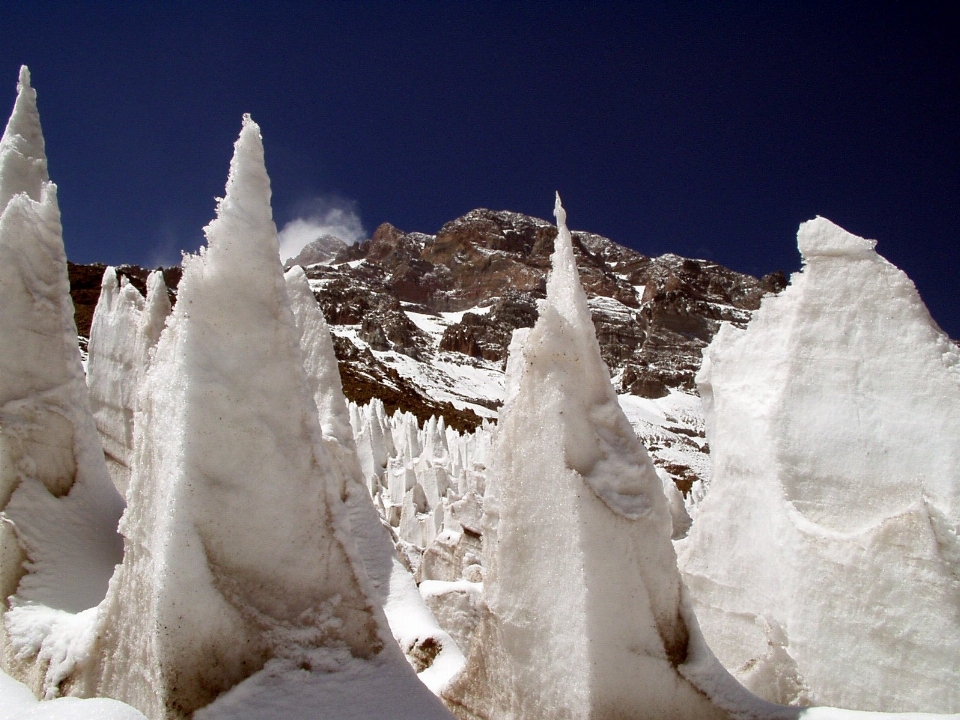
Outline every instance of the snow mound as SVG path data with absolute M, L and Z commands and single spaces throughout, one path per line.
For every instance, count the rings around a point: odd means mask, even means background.
M 681 565 L 706 639 L 721 661 L 752 691 L 772 701 L 827 704 L 862 710 L 960 712 L 960 558 L 960 386 L 955 347 L 937 327 L 908 277 L 873 251 L 874 242 L 855 237 L 824 218 L 803 223 L 797 236 L 805 265 L 781 296 L 767 297 L 746 330 L 724 327 L 707 350 L 699 378 L 714 466 L 713 484 L 695 517 L 690 536 L 679 544 Z
M 145 716 L 130 706 L 114 700 L 99 698 L 90 699 L 62 698 L 47 702 L 38 701 L 28 687 L 0 671 L 0 720 L 146 720 Z

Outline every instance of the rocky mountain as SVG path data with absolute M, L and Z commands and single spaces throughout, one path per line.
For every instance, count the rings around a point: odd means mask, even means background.
M 404 231 L 384 222 L 367 241 L 349 246 L 322 238 L 303 249 L 300 260 L 318 258 L 336 247 L 337 254 L 306 265 L 307 276 L 333 333 L 345 394 L 359 405 L 379 397 L 388 412 L 411 411 L 422 423 L 433 415 L 442 416 L 447 426 L 462 431 L 473 430 L 484 419 L 494 420 L 503 398 L 503 370 L 512 331 L 533 325 L 538 315 L 538 302 L 544 297 L 549 260 L 557 230 L 551 222 L 511 212 L 477 209 L 444 225 L 434 235 Z M 684 493 L 709 472 L 702 420 L 694 384 L 702 353 L 723 321 L 745 325 L 765 293 L 779 292 L 787 283 L 780 271 L 758 279 L 707 261 L 668 254 L 651 258 L 594 233 L 573 231 L 574 250 L 605 362 L 657 464 L 669 473 Z M 98 294 L 103 267 L 70 265 L 78 331 L 84 337 Z M 119 269 L 135 285 L 143 285 L 147 272 L 125 265 Z M 179 268 L 166 269 L 163 276 L 173 297 L 179 278 Z
M 478 209 L 445 225 L 434 235 L 404 232 L 386 223 L 380 226 L 369 241 L 345 249 L 332 264 L 306 268 L 331 325 L 356 328 L 356 337 L 374 351 L 392 351 L 420 361 L 431 355 L 459 357 L 459 362 L 503 363 L 512 330 L 532 325 L 537 316 L 537 300 L 543 297 L 548 264 L 556 229 L 551 223 L 519 214 Z M 782 272 L 758 280 L 708 261 L 687 259 L 670 254 L 652 259 L 596 234 L 573 232 L 580 275 L 588 294 L 603 353 L 621 392 L 652 398 L 665 396 L 671 388 L 691 391 L 701 352 L 723 320 L 745 323 L 765 292 L 777 292 L 787 284 Z M 431 322 L 443 325 L 439 343 L 432 348 L 428 338 Z M 462 404 L 488 406 L 482 397 L 469 398 L 461 389 Z M 473 407 L 479 415 L 491 415 Z
M 325 234 L 310 242 L 301 249 L 297 256 L 286 260 L 285 264 L 288 268 L 297 265 L 304 267 L 311 265 L 330 262 L 347 247 L 347 243 L 333 235 Z

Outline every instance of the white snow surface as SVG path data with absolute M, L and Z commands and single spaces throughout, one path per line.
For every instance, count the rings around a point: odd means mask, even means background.
M 49 182 L 35 93 L 29 83 L 29 71 L 21 69 L 17 101 L 0 144 L 0 320 L 0 589 L 3 593 L 3 630 L 0 634 L 0 662 L 9 670 L 31 676 L 36 689 L 68 668 L 84 649 L 58 634 L 65 627 L 67 636 L 75 637 L 76 622 L 51 622 L 96 606 L 103 599 L 115 564 L 123 557 L 117 527 L 124 503 L 111 483 L 91 412 L 77 344 L 55 184 Z
M 39 702 L 28 687 L 0 670 L 0 720 L 146 720 L 145 716 L 134 708 L 118 701 L 104 698 L 83 699 L 75 698 L 61 698 L 45 702 Z
M 363 662 L 344 658 L 331 670 L 311 659 L 309 667 L 285 660 L 272 660 L 257 674 L 228 692 L 211 705 L 194 714 L 196 720 L 450 720 L 451 716 L 438 699 L 421 686 L 419 691 L 409 683 L 410 670 L 391 662 L 377 661 Z
M 206 228 L 208 247 L 186 259 L 176 307 L 159 342 L 141 392 L 135 427 L 134 468 L 128 495 L 131 502 L 122 522 L 127 551 L 99 617 L 103 659 L 96 678 L 97 692 L 127 701 L 154 719 L 185 717 L 232 689 L 204 712 L 204 717 L 257 717 L 259 704 L 277 682 L 286 687 L 304 667 L 320 683 L 335 684 L 338 671 L 354 673 L 368 661 L 392 668 L 398 683 L 406 672 L 408 693 L 430 704 L 433 696 L 419 684 L 395 647 L 353 539 L 341 496 L 348 483 L 325 450 L 319 415 L 303 365 L 300 338 L 283 278 L 258 125 L 245 117 L 217 218 Z M 229 697 L 249 698 L 239 710 Z
M 680 543 L 680 563 L 707 641 L 720 659 L 749 689 L 773 701 L 827 704 L 862 710 L 960 712 L 960 447 L 960 379 L 957 349 L 934 323 L 908 277 L 873 251 L 874 242 L 857 238 L 821 217 L 801 225 L 798 238 L 805 266 L 781 295 L 766 298 L 746 331 L 724 326 L 706 352 L 699 379 L 714 467 L 712 486 L 697 514 L 689 537 Z
M 557 200 L 558 233 L 546 295 L 536 326 L 512 343 L 507 375 L 507 401 L 501 412 L 493 471 L 487 481 L 484 551 L 486 607 L 464 672 L 443 695 L 450 703 L 464 707 L 464 716 L 585 718 L 598 717 L 723 717 L 720 712 L 676 671 L 686 654 L 689 630 L 680 615 L 680 580 L 671 539 L 671 519 L 658 474 L 619 406 L 607 368 L 603 362 L 576 267 L 564 211 Z

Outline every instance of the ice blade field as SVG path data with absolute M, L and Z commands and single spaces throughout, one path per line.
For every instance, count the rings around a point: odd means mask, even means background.
M 558 195 L 552 224 L 514 214 L 475 211 L 429 236 L 383 227 L 357 248 L 332 242 L 299 255 L 307 267 L 282 263 L 263 136 L 251 116 L 243 116 L 224 192 L 199 253 L 186 256 L 175 288 L 161 274 L 105 266 L 82 366 L 55 186 L 49 180 L 35 92 L 23 67 L 13 112 L 0 144 L 0 656 L 0 717 L 144 717 L 154 720 L 443 718 L 480 719 L 739 718 L 797 720 L 960 716 L 960 351 L 932 320 L 910 279 L 862 239 L 819 217 L 801 225 L 797 238 L 804 265 L 785 287 L 675 256 L 648 259 L 598 236 L 570 230 Z M 376 290 L 350 294 L 347 277 Z

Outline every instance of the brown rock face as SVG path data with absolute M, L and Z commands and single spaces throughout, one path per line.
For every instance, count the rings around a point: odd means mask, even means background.
M 530 294 L 508 290 L 504 296 L 498 299 L 489 313 L 483 315 L 466 312 L 459 324 L 452 325 L 445 330 L 439 345 L 441 351 L 455 352 L 491 361 L 504 362 L 507 356 L 507 351 L 513 330 L 522 327 L 532 327 L 538 316 L 537 308 L 535 302 Z
M 380 225 L 371 239 L 342 253 L 332 267 L 311 269 L 310 277 L 324 282 L 316 291 L 331 324 L 360 325 L 357 335 L 377 351 L 393 350 L 424 361 L 433 352 L 452 353 L 488 361 L 503 362 L 513 329 L 531 326 L 537 318 L 536 300 L 543 297 L 556 228 L 552 223 L 511 212 L 479 209 L 445 224 L 435 236 L 404 232 L 389 224 Z M 603 357 L 619 380 L 621 391 L 659 398 L 671 388 L 692 389 L 702 352 L 723 321 L 745 324 L 765 293 L 781 291 L 787 280 L 775 272 L 761 281 L 710 262 L 668 255 L 652 259 L 593 233 L 573 232 L 574 248 L 582 281 L 590 301 Z M 406 310 L 430 314 L 468 310 L 480 306 L 491 307 L 487 313 L 467 312 L 460 321 L 445 328 L 437 348 L 431 348 L 428 339 L 400 319 Z M 364 260 L 352 268 L 346 261 Z
M 381 224 L 368 241 L 345 247 L 329 243 L 323 249 L 325 257 L 336 250 L 336 257 L 307 269 L 314 292 L 335 334 L 352 336 L 374 350 L 414 358 L 428 371 L 436 358 L 455 363 L 503 363 L 513 330 L 535 324 L 538 299 L 543 298 L 556 229 L 552 223 L 512 212 L 477 209 L 442 226 L 435 235 L 403 231 L 388 223 Z M 574 231 L 573 240 L 579 270 L 590 304 L 603 356 L 622 392 L 660 398 L 672 388 L 692 389 L 703 351 L 723 321 L 744 324 L 765 293 L 781 291 L 787 283 L 783 273 L 772 273 L 759 280 L 708 261 L 689 259 L 670 254 L 651 258 L 593 233 Z M 347 397 L 360 402 L 379 395 L 391 407 L 414 411 L 419 416 L 429 408 L 444 415 L 448 425 L 464 428 L 480 423 L 478 415 L 432 399 L 427 392 L 342 336 L 336 342 Z M 103 266 L 70 266 L 79 332 L 85 335 L 98 297 Z M 128 265 L 120 269 L 141 290 L 148 272 Z M 430 337 L 418 324 L 439 322 L 443 335 Z M 177 268 L 163 271 L 169 288 L 177 287 Z M 440 313 L 468 311 L 456 323 L 440 317 Z M 476 405 L 491 407 L 490 399 L 477 398 Z

